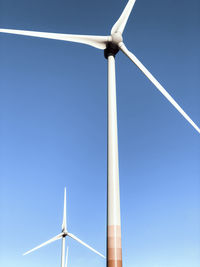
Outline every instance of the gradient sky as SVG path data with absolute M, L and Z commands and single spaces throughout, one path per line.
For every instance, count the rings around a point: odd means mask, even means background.
M 106 252 L 106 204 L 107 92 L 107 64 L 102 51 L 87 46 L 59 41 L 19 36 L 0 34 L 0 235 L 0 267 L 53 267 L 60 266 L 60 251 L 61 245 L 59 241 L 24 257 L 22 253 L 58 234 L 61 230 L 64 186 L 67 186 L 68 227 L 70 231 L 102 253 Z M 143 75 L 123 54 L 119 53 L 116 58 L 118 111 L 119 147 L 121 199 L 123 266 L 146 267 L 200 267 L 200 136 Z M 124 34 L 124 40 L 128 48 L 135 54 L 185 110 L 198 125 L 200 125 L 200 72 L 200 34 L 200 0 L 137 0 Z M 7 28 L 66 33 L 107 35 L 126 4 L 125 0 L 98 1 L 94 0 L 74 1 L 54 0 L 0 0 L 0 28 Z M 72 240 L 68 240 L 69 248 L 69 267 L 96 267 L 105 266 L 105 261 Z

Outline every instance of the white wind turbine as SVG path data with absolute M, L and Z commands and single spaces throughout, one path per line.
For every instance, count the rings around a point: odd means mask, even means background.
M 127 49 L 123 41 L 122 35 L 128 19 L 136 0 L 129 0 L 121 15 L 112 28 L 110 36 L 107 36 L 75 35 L 41 32 L 5 29 L 0 29 L 0 32 L 14 34 L 45 38 L 81 43 L 100 49 L 104 50 L 104 54 L 108 62 L 108 138 L 108 166 L 107 177 L 108 181 L 107 210 L 107 267 L 122 267 L 121 234 L 120 205 L 119 184 L 118 155 L 117 119 L 116 96 L 115 58 L 115 56 L 120 49 L 124 54 L 128 56 L 132 62 L 136 64 L 137 66 L 144 74 L 167 99 L 181 114 L 200 134 L 200 129 L 185 112 L 165 89 L 136 57 L 136 56 Z
M 60 239 L 62 239 L 62 243 L 61 260 L 61 267 L 67 267 L 68 257 L 68 248 L 67 246 L 66 259 L 65 256 L 65 242 L 66 237 L 70 237 L 86 247 L 97 254 L 104 258 L 106 257 L 100 253 L 84 242 L 71 233 L 69 233 L 67 229 L 66 210 L 66 189 L 65 187 L 64 194 L 64 203 L 63 216 L 62 229 L 61 233 L 57 235 L 49 240 L 34 248 L 30 250 L 23 254 L 24 255 L 26 255 L 38 249 L 51 243 Z

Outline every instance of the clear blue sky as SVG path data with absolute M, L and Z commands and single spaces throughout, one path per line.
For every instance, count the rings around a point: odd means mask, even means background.
M 1 34 L 0 39 L 0 236 L 0 266 L 5 267 L 41 267 L 46 266 L 55 267 L 60 265 L 60 241 L 24 257 L 22 253 L 59 233 L 61 229 L 64 185 L 67 187 L 68 229 L 101 252 L 105 253 L 106 243 L 106 152 L 107 65 L 102 51 L 82 45 L 51 40 Z M 200 136 L 122 53 L 116 56 L 117 70 L 117 82 L 120 176 L 121 193 L 122 241 L 124 266 L 145 267 L 199 267 L 200 260 Z M 199 126 L 200 124 L 200 78 L 199 74 L 200 62 L 200 38 L 199 34 L 200 22 L 200 0 L 170 0 L 166 1 L 152 0 L 137 0 L 137 1 L 124 33 L 124 40 L 127 46 L 157 78 Z M 96 1 L 92 0 L 77 1 L 51 0 L 36 1 L 14 0 L 0 0 L 0 27 L 29 30 L 69 33 L 107 35 L 126 4 L 125 0 Z M 105 266 L 105 261 L 75 242 L 69 239 L 69 267 L 96 267 Z

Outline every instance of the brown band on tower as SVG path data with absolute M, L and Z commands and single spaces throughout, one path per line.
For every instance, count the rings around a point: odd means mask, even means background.
M 108 230 L 107 237 L 108 237 L 107 244 L 107 259 L 108 263 L 107 267 L 122 267 L 122 257 L 121 238 L 121 227 L 119 226 L 111 225 L 113 226 L 108 226 L 107 232 Z
M 122 260 L 118 261 L 120 260 L 115 261 L 113 260 L 108 260 L 107 263 L 108 264 L 107 267 L 122 267 Z

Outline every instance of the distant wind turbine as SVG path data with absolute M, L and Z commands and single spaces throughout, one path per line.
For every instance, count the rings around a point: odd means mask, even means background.
M 129 0 L 121 15 L 112 28 L 110 36 L 76 35 L 30 31 L 7 29 L 0 29 L 0 32 L 14 34 L 37 37 L 80 43 L 104 50 L 105 57 L 108 61 L 108 136 L 108 152 L 107 150 L 108 158 L 108 164 L 107 177 L 108 181 L 107 206 L 107 267 L 122 267 L 121 233 L 120 202 L 119 185 L 118 154 L 117 116 L 116 97 L 115 57 L 115 55 L 121 50 L 144 74 L 187 121 L 195 128 L 198 133 L 200 133 L 200 129 L 173 98 L 156 79 L 137 58 L 136 56 L 127 49 L 123 41 L 122 35 L 131 12 L 136 0 Z
M 65 238 L 68 236 L 80 243 L 92 251 L 104 258 L 106 257 L 100 253 L 84 242 L 82 241 L 74 235 L 68 232 L 67 228 L 66 213 L 66 189 L 65 187 L 64 194 L 64 203 L 63 218 L 62 229 L 61 233 L 47 241 L 36 247 L 30 250 L 23 254 L 24 255 L 26 255 L 38 249 L 51 243 L 60 239 L 62 239 L 62 243 L 61 260 L 61 267 L 67 267 L 68 255 L 68 250 L 67 248 L 66 259 L 65 258 Z

